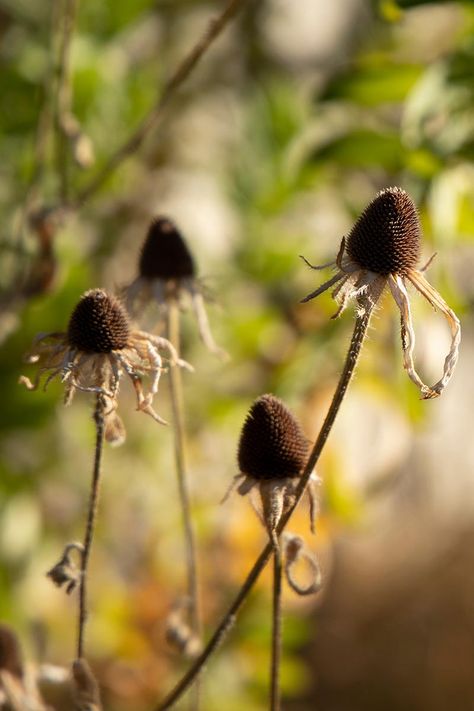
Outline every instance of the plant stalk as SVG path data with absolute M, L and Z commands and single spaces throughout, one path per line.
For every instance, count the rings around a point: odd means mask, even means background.
M 360 297 L 353 334 L 342 372 L 327 414 L 312 450 L 298 485 L 294 504 L 291 508 L 282 518 L 278 527 L 278 535 L 282 532 L 295 509 L 302 497 L 310 477 L 318 461 L 334 423 L 350 382 L 352 378 L 369 324 L 375 303 L 368 298 Z M 273 543 L 269 542 L 261 553 L 235 598 L 205 648 L 186 673 L 160 704 L 155 707 L 155 711 L 163 711 L 172 707 L 193 682 L 203 668 L 209 658 L 222 641 L 227 631 L 231 627 L 240 608 L 269 560 L 274 549 Z
M 80 581 L 79 588 L 79 605 L 77 651 L 76 656 L 78 660 L 84 657 L 84 642 L 85 630 L 88 614 L 87 585 L 88 579 L 88 566 L 93 539 L 98 503 L 100 487 L 101 463 L 103 447 L 105 423 L 104 418 L 104 405 L 102 397 L 98 394 L 93 418 L 96 425 L 96 439 L 93 472 L 89 500 L 85 534 L 81 559 Z
M 186 461 L 185 436 L 182 379 L 180 367 L 171 367 L 169 373 L 169 383 L 173 420 L 175 464 L 181 508 L 186 554 L 187 580 L 187 590 L 189 602 L 189 611 L 190 625 L 193 633 L 200 641 L 202 638 L 202 627 L 199 591 L 199 579 L 194 528 L 192 520 Z M 172 344 L 180 354 L 180 322 L 179 306 L 174 298 L 167 301 L 166 322 L 166 337 Z M 193 708 L 197 709 L 199 705 L 198 693 L 194 700 Z
M 273 580 L 272 624 L 272 648 L 270 672 L 270 711 L 280 711 L 280 670 L 282 639 L 282 614 L 281 603 L 282 581 L 282 562 L 280 546 L 277 538 L 274 548 L 273 561 L 274 559 Z

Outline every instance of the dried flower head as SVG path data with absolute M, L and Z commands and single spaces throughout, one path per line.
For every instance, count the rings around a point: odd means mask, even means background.
M 157 217 L 151 222 L 141 253 L 139 263 L 139 276 L 149 279 L 156 279 L 171 280 L 195 277 L 195 267 L 193 258 L 182 236 L 176 227 L 167 217 Z
M 219 355 L 225 355 L 224 351 L 217 346 L 212 336 L 205 308 L 202 286 L 196 276 L 195 264 L 190 251 L 181 233 L 172 221 L 166 217 L 159 216 L 152 221 L 141 250 L 138 267 L 138 276 L 126 290 L 128 308 L 135 314 L 148 302 L 156 302 L 164 315 L 172 302 L 182 307 L 190 301 L 195 314 L 201 339 L 208 348 Z
M 299 477 L 305 465 L 309 451 L 309 445 L 298 422 L 281 401 L 273 395 L 268 394 L 260 397 L 253 403 L 242 429 L 238 451 L 238 457 L 239 469 L 256 480 L 266 480 Z
M 133 383 L 137 399 L 137 409 L 149 414 L 158 422 L 165 423 L 152 408 L 153 397 L 157 393 L 160 376 L 163 370 L 163 359 L 159 351 L 166 350 L 170 364 L 192 369 L 186 362 L 180 359 L 171 343 L 163 338 L 132 328 L 126 309 L 118 299 L 101 289 L 93 289 L 84 294 L 72 312 L 66 332 L 41 335 L 36 339 L 34 350 L 27 358 L 28 362 L 38 364 L 39 368 L 33 384 L 25 375 L 19 380 L 31 390 L 37 389 L 43 375 L 47 375 L 44 388 L 58 375 L 65 386 L 65 404 L 69 404 L 77 390 L 97 393 L 103 397 L 105 404 L 105 438 L 113 444 L 121 444 L 126 436 L 122 421 L 115 412 L 121 378 L 125 372 Z M 143 389 L 143 376 L 148 376 L 152 380 L 147 392 Z
M 319 267 L 307 263 L 312 269 L 321 269 L 330 266 L 337 266 L 337 271 L 334 276 L 302 300 L 305 303 L 335 285 L 332 295 L 340 306 L 332 318 L 338 317 L 344 310 L 350 298 L 356 298 L 361 307 L 366 300 L 372 305 L 376 304 L 387 284 L 401 313 L 401 338 L 405 368 L 410 378 L 420 389 L 424 400 L 439 396 L 452 376 L 458 357 L 461 334 L 459 320 L 440 295 L 426 280 L 423 275 L 431 260 L 420 270 L 416 268 L 420 253 L 421 228 L 416 208 L 410 196 L 401 188 L 393 187 L 381 191 L 367 207 L 357 221 L 348 236 L 343 238 L 336 261 Z M 409 297 L 405 286 L 408 279 L 434 308 L 440 310 L 448 321 L 451 331 L 451 346 L 444 363 L 443 375 L 439 381 L 432 386 L 425 385 L 416 371 L 413 358 L 415 339 Z
M 309 452 L 309 444 L 298 422 L 285 406 L 282 401 L 269 393 L 258 398 L 252 405 L 242 428 L 238 450 L 239 473 L 225 499 L 236 483 L 240 482 L 237 489 L 239 494 L 244 495 L 258 488 L 260 496 L 261 510 L 256 509 L 269 533 L 271 540 L 275 543 L 277 528 L 281 518 L 291 507 L 295 500 L 296 487 L 305 467 Z M 313 516 L 316 509 L 313 485 L 314 477 L 308 488 L 311 505 L 311 524 L 314 528 Z

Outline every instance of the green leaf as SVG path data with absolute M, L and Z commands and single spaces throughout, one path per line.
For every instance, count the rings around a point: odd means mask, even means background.
M 404 150 L 398 135 L 361 129 L 352 131 L 341 137 L 337 138 L 311 154 L 308 162 L 335 161 L 344 166 L 361 168 L 375 166 L 392 171 L 399 169 L 403 164 Z
M 380 58 L 376 57 L 378 63 L 368 66 L 363 66 L 358 69 L 353 69 L 348 73 L 337 77 L 329 84 L 321 98 L 322 100 L 347 99 L 363 105 L 372 106 L 387 103 L 398 103 L 404 100 L 422 73 L 422 67 L 415 64 L 396 64 L 380 63 Z

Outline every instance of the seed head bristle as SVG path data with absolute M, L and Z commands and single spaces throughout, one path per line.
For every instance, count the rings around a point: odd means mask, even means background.
M 71 346 L 88 353 L 109 353 L 114 350 L 120 350 L 126 347 L 130 332 L 129 318 L 123 305 L 117 298 L 108 294 L 103 289 L 92 289 L 83 295 L 71 314 L 67 332 L 68 341 Z
M 290 477 L 298 477 L 303 471 L 309 453 L 309 444 L 298 422 L 281 401 L 270 393 L 258 398 L 253 404 L 244 423 L 239 441 L 238 456 L 239 468 L 241 472 L 258 480 L 266 480 Z
M 421 229 L 416 206 L 408 194 L 402 188 L 392 187 L 380 192 L 366 208 L 353 227 L 347 239 L 347 255 L 363 268 L 382 275 L 395 274 L 405 275 L 410 269 L 415 268 L 419 260 L 420 250 Z
M 139 263 L 139 272 L 141 276 L 150 279 L 158 278 L 163 280 L 191 277 L 195 276 L 195 267 L 193 258 L 181 234 L 171 220 L 164 217 L 157 217 L 151 222 L 141 253 Z

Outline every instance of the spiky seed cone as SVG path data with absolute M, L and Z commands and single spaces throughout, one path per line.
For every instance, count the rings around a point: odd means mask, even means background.
M 381 191 L 366 208 L 353 227 L 347 239 L 347 252 L 349 257 L 363 268 L 382 275 L 395 274 L 405 275 L 410 269 L 414 269 L 419 261 L 421 229 L 415 204 L 407 193 L 401 188 L 393 187 Z
M 195 276 L 195 265 L 191 254 L 182 236 L 176 227 L 169 219 L 162 217 L 157 217 L 151 224 L 141 252 L 139 263 L 139 272 L 141 276 L 150 279 L 158 278 L 165 280 L 191 277 Z
M 92 353 L 108 353 L 114 350 L 120 350 L 126 347 L 130 332 L 130 328 L 128 316 L 124 307 L 116 297 L 109 295 L 102 289 L 92 289 L 83 295 L 71 314 L 67 334 L 69 344 L 81 351 Z
M 249 475 L 258 480 L 266 480 L 290 477 L 298 477 L 303 470 L 308 456 L 309 444 L 298 422 L 281 401 L 270 393 L 258 398 L 253 404 L 244 423 L 239 441 L 238 456 L 239 469 L 244 474 Z

